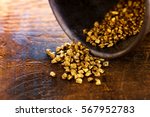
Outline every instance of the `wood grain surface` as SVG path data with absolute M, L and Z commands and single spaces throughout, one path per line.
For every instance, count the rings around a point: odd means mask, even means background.
M 58 24 L 52 12 L 47 0 L 14 0 L 0 0 L 0 99 L 66 99 L 150 99 L 150 34 L 148 34 L 142 42 L 138 44 L 136 48 L 129 53 L 123 57 L 115 59 L 110 61 L 110 67 L 106 71 L 106 75 L 103 79 L 101 86 L 96 86 L 85 81 L 82 85 L 76 84 L 72 81 L 67 81 L 61 80 L 60 76 L 63 72 L 60 65 L 54 65 L 50 64 L 50 60 L 45 53 L 45 49 L 48 48 L 55 50 L 56 47 L 63 44 L 65 42 L 70 42 L 69 38 L 66 36 Z M 49 71 L 54 70 L 58 74 L 57 78 L 51 78 L 49 75 Z

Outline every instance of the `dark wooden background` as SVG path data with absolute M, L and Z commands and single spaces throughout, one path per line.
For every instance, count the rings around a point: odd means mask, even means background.
M 71 42 L 68 38 L 64 33 L 58 24 L 52 12 L 47 0 L 0 0 L 0 99 L 150 99 L 150 39 L 150 34 L 131 52 L 123 57 L 115 59 L 110 61 L 110 67 L 106 70 L 107 74 L 103 80 L 103 84 L 100 86 L 96 86 L 85 81 L 82 85 L 76 84 L 72 81 L 70 82 L 59 79 L 62 72 L 63 72 L 59 65 L 51 65 L 49 60 L 45 53 L 45 49 L 48 48 L 55 50 L 56 46 L 62 45 L 65 42 Z M 53 70 L 57 72 L 58 76 L 57 78 L 53 79 L 49 76 L 49 70 Z

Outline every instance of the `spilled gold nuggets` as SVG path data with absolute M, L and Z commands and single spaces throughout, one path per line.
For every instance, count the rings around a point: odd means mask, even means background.
M 56 50 L 55 57 L 51 55 L 51 54 L 48 50 L 50 49 L 46 49 L 46 52 L 52 59 L 51 62 L 53 64 L 57 64 L 55 63 L 61 64 L 64 70 L 64 72 L 61 77 L 62 79 L 66 80 L 70 80 L 74 79 L 76 83 L 81 84 L 82 84 L 84 79 L 85 79 L 89 82 L 95 81 L 96 83 L 96 85 L 101 85 L 101 74 L 105 73 L 104 72 L 104 68 L 102 67 L 106 67 L 109 66 L 109 62 L 102 58 L 96 57 L 90 54 L 90 53 L 89 49 L 82 45 L 81 42 L 75 43 L 74 42 L 70 44 L 68 43 L 67 43 L 60 47 L 57 47 Z M 55 76 L 54 72 L 51 72 L 50 74 L 51 76 Z M 99 24 L 95 24 L 96 26 Z

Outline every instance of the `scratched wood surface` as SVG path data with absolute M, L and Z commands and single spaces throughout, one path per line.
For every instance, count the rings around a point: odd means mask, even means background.
M 56 46 L 62 45 L 65 42 L 71 42 L 68 38 L 64 33 L 58 24 L 50 8 L 47 0 L 14 0 L 0 0 L 0 99 L 150 99 L 150 39 L 150 34 L 146 36 L 144 40 L 136 46 L 138 47 L 125 56 L 120 58 L 115 59 L 110 61 L 110 67 L 105 71 L 107 71 L 106 75 L 103 80 L 103 84 L 100 86 L 95 86 L 94 84 L 90 84 L 85 81 L 82 85 L 75 84 L 73 81 L 69 82 L 60 79 L 60 75 L 61 75 L 63 71 L 59 65 L 54 65 L 50 64 L 49 58 L 45 55 L 45 49 L 48 48 L 55 50 Z M 56 71 L 58 75 L 56 79 L 50 78 L 49 73 L 50 69 Z

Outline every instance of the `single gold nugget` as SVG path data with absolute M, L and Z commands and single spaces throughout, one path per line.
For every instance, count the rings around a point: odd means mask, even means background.
M 56 73 L 53 71 L 51 71 L 50 74 L 50 76 L 55 77 L 56 77 Z

